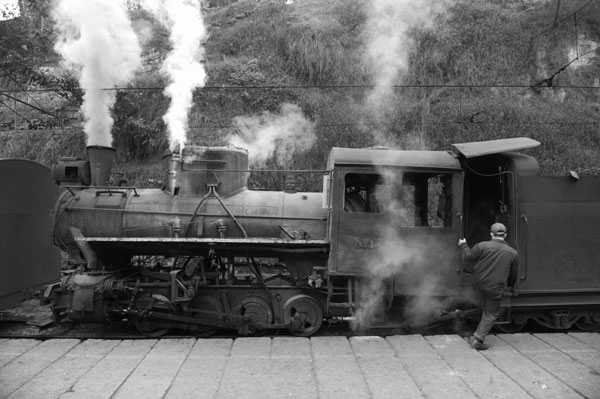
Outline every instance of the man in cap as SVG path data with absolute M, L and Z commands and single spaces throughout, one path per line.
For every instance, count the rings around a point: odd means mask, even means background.
M 489 332 L 500 314 L 500 307 L 502 294 L 507 285 L 514 285 L 518 264 L 517 251 L 506 243 L 507 229 L 502 223 L 493 223 L 490 229 L 491 240 L 478 243 L 472 249 L 468 246 L 465 238 L 459 239 L 458 244 L 462 251 L 466 264 L 466 270 L 473 273 L 473 286 L 481 298 L 483 311 L 481 319 L 475 332 L 468 340 L 471 347 L 478 350 L 484 350 L 488 348 L 484 341 L 485 337 Z

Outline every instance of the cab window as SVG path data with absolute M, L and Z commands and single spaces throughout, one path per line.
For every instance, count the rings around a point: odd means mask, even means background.
M 403 227 L 451 227 L 452 223 L 451 208 L 452 191 L 451 190 L 452 174 L 448 173 L 403 172 L 391 170 L 380 173 L 349 173 L 344 176 L 344 212 L 387 214 Z

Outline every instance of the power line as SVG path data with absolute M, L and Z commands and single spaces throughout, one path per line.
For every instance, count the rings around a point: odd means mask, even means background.
M 565 88 L 569 86 L 553 86 L 553 80 L 556 76 L 567 68 L 572 64 L 582 58 L 596 51 L 600 50 L 600 46 L 597 47 L 588 51 L 581 55 L 578 54 L 576 57 L 560 68 L 549 77 L 541 80 L 537 83 L 533 85 L 528 87 L 528 89 L 534 89 L 545 88 L 541 85 L 545 85 L 547 87 L 552 87 L 553 89 L 560 88 Z M 525 93 L 528 90 L 521 90 L 521 91 L 510 96 L 500 101 L 495 103 L 488 107 L 474 113 L 467 117 L 472 122 L 474 118 L 482 114 L 487 112 L 495 107 Z
M 55 115 L 36 106 L 27 103 L 13 96 L 7 94 L 3 92 L 0 92 L 0 94 L 22 104 L 23 104 L 47 115 L 51 116 L 56 119 L 60 119 Z
M 454 120 L 450 121 L 426 121 L 417 123 L 414 125 L 427 126 L 450 126 L 454 125 L 469 126 L 509 126 L 513 127 L 518 126 L 595 126 L 600 125 L 600 121 L 573 122 L 555 121 L 518 121 L 514 122 L 498 121 L 484 121 L 466 122 L 463 120 Z M 352 127 L 358 126 L 365 127 L 389 127 L 399 125 L 396 123 L 334 123 L 330 124 L 324 123 L 320 123 L 313 125 L 317 128 L 329 128 Z M 236 127 L 235 125 L 203 126 L 197 126 L 188 126 L 188 129 L 205 130 L 212 130 L 231 129 Z M 36 129 L 36 131 L 41 132 L 45 131 L 50 132 L 57 130 L 81 130 L 81 128 L 73 127 L 59 127 L 61 126 L 50 129 Z M 0 104 L 6 105 L 1 100 Z
M 26 119 L 25 116 L 22 115 L 16 111 L 17 110 L 13 108 L 9 106 L 9 105 L 2 101 L 0 101 L 0 105 L 4 105 L 7 108 L 12 112 L 18 116 L 24 119 Z
M 597 0 L 589 0 L 588 2 L 577 8 L 577 9 L 561 19 L 555 24 L 549 28 L 545 29 L 538 34 L 528 39 L 527 41 L 531 41 L 541 36 L 555 28 L 558 24 L 559 25 L 568 20 L 572 17 L 576 18 L 577 13 Z
M 578 122 L 565 122 L 559 121 L 537 122 L 533 121 L 523 122 L 505 122 L 485 121 L 467 122 L 460 120 L 455 120 L 453 121 L 440 121 L 420 122 L 415 125 L 431 125 L 435 126 L 454 125 L 485 125 L 508 126 L 525 126 L 529 125 L 536 126 L 550 126 L 554 125 L 559 126 L 589 126 L 600 125 L 600 121 Z M 315 127 L 352 127 L 357 126 L 370 127 L 393 126 L 399 125 L 396 123 L 341 123 L 339 124 L 315 124 Z M 237 126 L 234 125 L 222 125 L 216 126 L 188 126 L 189 129 L 208 130 L 233 129 Z
M 356 89 L 360 88 L 367 89 L 382 87 L 401 89 L 405 88 L 424 89 L 438 89 L 442 88 L 449 89 L 472 89 L 501 88 L 530 89 L 540 83 L 532 84 L 453 84 L 449 85 L 445 84 L 422 84 L 420 85 L 414 84 L 379 86 L 375 85 L 308 85 L 264 86 L 206 86 L 196 90 L 259 90 L 312 89 Z M 120 87 L 118 88 L 106 88 L 101 90 L 110 91 L 159 91 L 165 89 L 162 87 Z M 55 92 L 58 89 L 0 89 L 0 94 L 7 93 Z M 600 89 L 598 86 L 580 85 L 554 85 L 553 88 L 572 89 Z M 595 48 L 578 57 L 580 58 L 591 52 L 596 51 L 600 48 Z

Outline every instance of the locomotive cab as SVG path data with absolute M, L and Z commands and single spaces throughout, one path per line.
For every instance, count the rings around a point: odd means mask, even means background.
M 353 302 L 359 311 L 365 304 L 365 299 L 385 290 L 387 298 L 381 299 L 390 307 L 394 297 L 415 298 L 424 294 L 431 297 L 448 297 L 458 294 L 459 283 L 456 267 L 460 259 L 456 244 L 461 232 L 460 214 L 462 206 L 463 174 L 457 159 L 445 151 L 405 151 L 381 149 L 351 149 L 333 148 L 329 158 L 329 168 L 334 170 L 330 196 L 331 216 L 330 235 L 331 249 L 328 267 L 329 274 L 334 281 L 337 276 L 350 276 L 348 301 Z M 367 309 L 367 313 L 377 313 L 377 310 Z

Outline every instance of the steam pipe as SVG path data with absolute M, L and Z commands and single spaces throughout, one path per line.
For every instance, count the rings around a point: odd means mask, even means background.
M 199 202 L 194 211 L 186 227 L 183 237 L 188 237 L 189 231 L 190 228 L 195 217 L 196 217 L 201 206 L 209 197 L 211 194 L 212 190 L 208 190 L 210 191 L 204 195 Z
M 79 228 L 72 226 L 69 229 L 71 233 L 75 240 L 76 245 L 78 246 L 87 262 L 87 268 L 93 270 L 97 269 L 97 257 L 95 251 L 91 247 L 88 242 L 77 239 L 80 238 L 84 238 L 83 234 Z
M 215 190 L 214 187 L 210 187 L 210 189 L 209 193 L 212 192 L 214 196 L 215 196 L 223 208 L 236 224 L 241 231 L 244 236 L 244 238 L 248 238 L 248 236 L 245 230 L 238 220 L 237 219 L 227 207 Z

